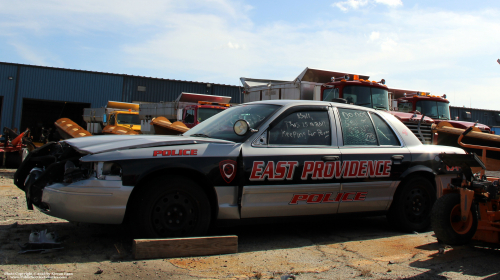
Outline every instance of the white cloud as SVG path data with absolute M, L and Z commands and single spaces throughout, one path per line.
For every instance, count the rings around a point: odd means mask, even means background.
M 231 49 L 240 49 L 240 46 L 238 44 L 234 44 L 230 42 L 228 42 L 227 46 Z
M 369 39 L 370 37 L 370 41 L 375 41 L 380 38 L 380 34 L 379 32 L 375 32 L 375 31 L 371 33 Z
M 388 39 L 381 43 L 380 49 L 383 51 L 393 51 L 397 50 L 398 43 L 395 41 L 391 39 Z
M 384 4 L 388 6 L 394 7 L 398 6 L 402 6 L 403 4 L 401 0 L 375 0 L 376 3 Z
M 337 2 L 331 5 L 338 8 L 345 12 L 349 10 L 350 9 L 357 9 L 368 4 L 368 0 L 346 0 L 348 1 L 338 2 Z
M 32 49 L 26 45 L 19 43 L 15 42 L 17 43 L 11 43 L 11 45 L 15 48 L 17 53 L 22 57 L 27 60 L 32 62 L 37 65 L 46 65 L 43 56 L 39 53 Z
M 340 9 L 341 11 L 346 12 L 350 10 L 356 10 L 362 7 L 366 6 L 370 4 L 372 5 L 381 4 L 386 5 L 392 7 L 402 6 L 403 4 L 401 0 L 345 0 L 347 1 L 336 2 L 332 4 L 332 6 Z

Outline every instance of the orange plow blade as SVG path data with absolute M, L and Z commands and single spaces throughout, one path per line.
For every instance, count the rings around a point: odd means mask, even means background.
M 151 123 L 153 126 L 155 130 L 155 134 L 166 135 L 176 135 L 184 133 L 190 129 L 183 123 L 179 121 L 172 123 L 166 118 L 164 117 L 156 117 Z
M 60 118 L 62 119 L 58 119 L 55 123 L 56 128 L 63 139 L 77 138 L 81 137 L 92 136 L 92 134 L 71 120 L 67 118 Z

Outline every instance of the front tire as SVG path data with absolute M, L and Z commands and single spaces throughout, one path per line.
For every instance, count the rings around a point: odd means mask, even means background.
M 430 215 L 432 207 L 436 199 L 436 193 L 431 183 L 426 179 L 422 177 L 413 177 L 404 182 L 397 191 L 395 195 L 387 216 L 391 224 L 401 230 L 409 232 L 417 231 L 418 232 L 424 231 L 428 229 L 430 225 Z
M 452 193 L 443 196 L 437 200 L 432 210 L 431 224 L 437 238 L 444 243 L 450 245 L 462 245 L 470 242 L 476 232 L 478 224 L 478 216 L 475 203 L 472 204 L 466 220 L 462 222 L 460 207 L 460 195 L 457 193 Z
M 159 238 L 177 237 L 200 236 L 205 234 L 209 227 L 211 216 L 211 211 L 210 204 L 206 195 L 202 189 L 194 182 L 186 178 L 180 177 L 162 177 L 154 180 L 147 185 L 149 185 L 139 197 L 135 203 L 133 217 L 131 226 L 135 229 L 136 234 L 142 237 Z

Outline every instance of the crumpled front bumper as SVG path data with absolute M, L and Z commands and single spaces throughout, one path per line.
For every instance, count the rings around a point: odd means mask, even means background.
M 43 189 L 42 202 L 48 205 L 48 209 L 37 208 L 44 213 L 52 216 L 70 221 L 79 222 L 110 224 L 119 224 L 123 222 L 127 203 L 133 188 L 130 186 L 123 186 L 121 180 L 102 180 L 95 178 L 91 178 L 68 184 L 57 183 L 47 186 Z

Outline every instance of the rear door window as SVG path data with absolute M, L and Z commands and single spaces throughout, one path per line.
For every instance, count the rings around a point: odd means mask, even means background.
M 376 133 L 369 113 L 365 111 L 339 108 L 340 117 L 343 139 L 344 146 L 355 146 L 378 145 L 378 142 Z
M 344 146 L 400 146 L 400 143 L 391 127 L 378 115 L 372 112 L 370 113 L 366 111 L 339 108 L 340 118 L 343 137 Z

